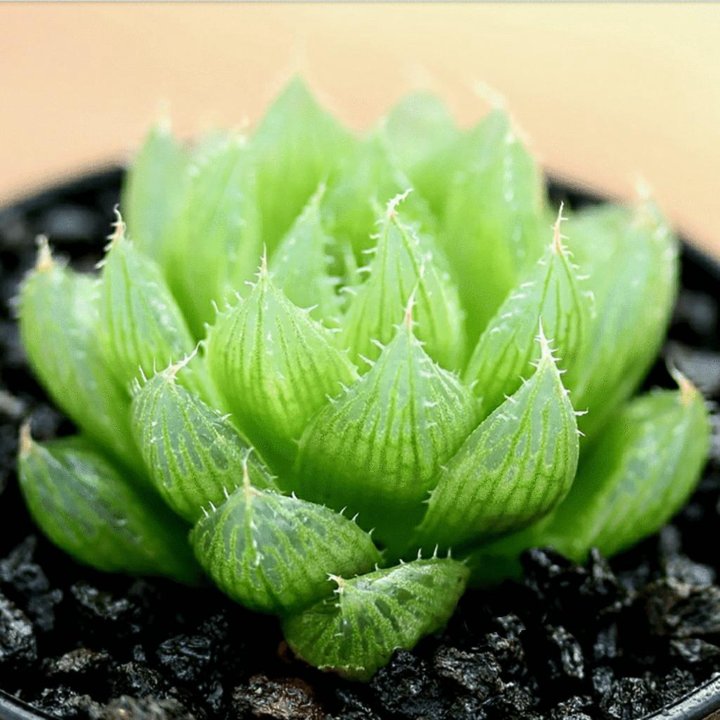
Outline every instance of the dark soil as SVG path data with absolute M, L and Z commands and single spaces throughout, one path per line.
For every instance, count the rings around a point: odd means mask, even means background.
M 523 718 L 529 720 L 631 720 L 672 701 L 720 671 L 720 557 L 717 540 L 720 523 L 720 443 L 716 434 L 712 459 L 699 488 L 686 508 L 658 535 L 609 563 L 596 554 L 583 569 L 550 552 L 536 549 L 525 556 L 525 580 L 490 591 L 468 591 L 444 634 L 423 641 L 414 652 L 400 652 L 368 685 L 349 683 L 309 668 L 290 657 L 275 619 L 250 613 L 214 591 L 184 589 L 162 581 L 107 576 L 74 564 L 36 532 L 25 513 L 15 482 L 16 436 L 19 422 L 30 414 L 35 435 L 44 439 L 72 430 L 70 425 L 49 403 L 28 371 L 12 317 L 12 299 L 22 275 L 33 262 L 35 233 L 49 234 L 53 244 L 82 267 L 92 267 L 109 227 L 121 177 L 119 171 L 86 180 L 83 186 L 57 191 L 0 213 L 0 623 L 0 684 L 4 690 L 59 718 L 196 718 L 286 720 L 498 720 Z M 686 256 L 683 285 L 666 352 L 716 401 L 720 396 L 720 310 L 717 293 L 719 275 Z M 657 364 L 648 384 L 668 384 L 664 363 Z

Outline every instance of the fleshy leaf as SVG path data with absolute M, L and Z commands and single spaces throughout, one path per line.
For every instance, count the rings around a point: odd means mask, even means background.
M 302 308 L 313 308 L 310 313 L 316 320 L 323 321 L 327 326 L 338 327 L 341 314 L 342 299 L 336 291 L 341 279 L 331 274 L 330 265 L 332 259 L 328 254 L 332 239 L 325 230 L 320 210 L 320 201 L 324 193 L 324 186 L 321 186 L 308 203 L 303 211 L 275 251 L 270 262 L 270 271 L 275 283 L 294 304 Z
M 211 510 L 194 528 L 191 538 L 197 558 L 221 590 L 248 607 L 268 612 L 285 612 L 305 606 L 333 590 L 328 575 L 339 573 L 354 575 L 372 569 L 381 558 L 368 534 L 347 518 L 325 507 L 295 498 L 253 488 L 246 474 L 244 485 L 233 493 L 220 508 Z
M 356 254 L 374 247 L 378 207 L 383 207 L 395 197 L 411 189 L 411 183 L 407 176 L 400 170 L 391 154 L 387 141 L 381 133 L 376 133 L 357 146 L 355 154 L 350 154 L 334 175 L 323 204 L 323 211 L 329 232 L 338 242 L 348 242 Z M 409 193 L 403 204 L 403 216 L 406 223 L 413 223 L 416 232 L 434 232 L 435 221 L 425 200 L 417 193 Z
M 605 555 L 616 554 L 661 528 L 686 501 L 696 484 L 707 458 L 710 430 L 707 410 L 700 393 L 683 378 L 680 391 L 658 391 L 632 400 L 616 415 L 583 458 L 577 477 L 569 494 L 553 513 L 536 525 L 477 550 L 471 557 L 476 582 L 486 583 L 519 573 L 518 555 L 527 548 L 535 546 L 551 546 L 578 562 L 584 561 L 592 547 L 596 547 Z
M 127 174 L 121 200 L 121 206 L 133 238 L 141 251 L 158 261 L 162 261 L 170 227 L 180 206 L 187 180 L 188 157 L 186 152 L 173 136 L 167 123 L 159 123 L 151 130 Z
M 19 310 L 22 342 L 34 370 L 53 399 L 89 437 L 131 466 L 139 460 L 130 429 L 129 414 L 130 397 L 126 390 L 112 375 L 105 363 L 97 343 L 99 285 L 95 279 L 70 270 L 53 261 L 44 240 L 36 269 L 30 273 L 21 288 Z
M 561 551 L 578 560 L 583 559 L 591 546 L 597 547 L 606 555 L 615 554 L 657 530 L 680 508 L 696 485 L 708 454 L 710 429 L 707 411 L 702 395 L 683 379 L 680 391 L 662 391 L 634 400 L 607 428 L 602 437 L 584 458 L 581 471 L 572 490 L 543 531 L 552 544 L 561 544 Z M 553 536 L 563 537 L 563 543 L 552 540 Z
M 270 108 L 251 140 L 251 149 L 257 174 L 259 200 L 263 232 L 263 241 L 271 253 L 290 227 L 321 181 L 325 180 L 354 145 L 355 140 L 334 118 L 319 106 L 300 79 L 294 78 L 286 87 Z
M 199 582 L 200 571 L 193 559 L 187 539 L 187 527 L 156 498 L 139 490 L 82 438 L 63 439 L 42 445 L 31 440 L 26 427 L 22 434 L 19 461 L 19 480 L 21 490 L 34 520 L 54 543 L 81 562 L 104 571 L 166 576 L 188 583 Z
M 255 196 L 255 184 L 248 153 L 241 138 L 232 138 L 211 148 L 191 167 L 191 178 L 177 218 L 172 227 L 172 242 L 168 244 L 165 263 L 168 282 L 182 309 L 195 338 L 200 339 L 205 335 L 205 324 L 215 318 L 214 303 L 221 305 L 235 292 L 245 290 L 245 281 L 251 277 L 257 267 L 262 250 L 260 219 Z
M 595 297 L 596 313 L 590 328 L 591 341 L 577 364 L 581 375 L 573 392 L 573 400 L 577 408 L 590 410 L 579 426 L 589 436 L 594 435 L 611 419 L 618 405 L 629 397 L 639 384 L 657 355 L 668 324 L 676 293 L 678 269 L 677 242 L 652 202 L 644 201 L 633 211 L 615 206 L 585 211 L 571 218 L 568 224 L 568 242 L 576 260 L 588 277 L 587 285 Z
M 427 92 L 418 92 L 405 97 L 394 106 L 383 123 L 388 142 L 402 167 L 408 169 L 408 174 L 412 177 L 412 171 L 424 165 L 428 159 L 457 139 L 458 132 L 454 119 L 445 104 L 434 94 Z
M 417 544 L 428 546 L 453 547 L 522 527 L 545 515 L 566 495 L 575 476 L 578 459 L 578 435 L 575 415 L 546 340 L 540 333 L 541 356 L 534 374 L 519 390 L 482 422 L 440 472 L 437 484 L 430 498 L 426 514 L 417 532 Z
M 181 312 L 164 280 L 159 266 L 139 252 L 125 236 L 122 221 L 119 221 L 109 249 L 104 259 L 100 288 L 99 310 L 100 318 L 98 333 L 106 362 L 118 381 L 127 387 L 143 374 L 148 377 L 193 353 L 195 345 Z M 196 363 L 184 373 L 184 381 L 207 397 L 212 393 L 209 384 Z
M 440 217 L 443 211 L 447 190 L 457 166 L 453 152 L 461 136 L 450 113 L 441 100 L 431 93 L 419 92 L 402 99 L 391 111 L 384 123 L 385 132 L 399 164 L 421 196 L 426 199 L 433 211 Z
M 422 245 L 417 235 L 404 221 L 397 209 L 401 196 L 392 200 L 381 222 L 377 248 L 369 269 L 370 276 L 366 282 L 358 288 L 348 310 L 340 340 L 343 347 L 349 347 L 353 358 L 374 360 L 379 356 L 382 345 L 392 341 L 398 325 L 402 322 L 405 308 L 409 298 L 414 297 L 413 315 L 416 335 L 424 343 L 426 351 L 434 360 L 447 369 L 456 369 L 464 356 L 463 316 L 456 289 L 449 275 L 438 268 L 442 266 L 439 250 L 428 250 L 429 237 Z
M 463 564 L 450 559 L 429 559 L 415 561 L 350 579 L 337 577 L 335 595 L 322 600 L 309 608 L 285 619 L 283 627 L 287 642 L 297 655 L 320 669 L 334 671 L 350 679 L 367 680 L 381 667 L 387 663 L 396 648 L 410 649 L 424 636 L 440 629 L 445 625 L 465 587 L 467 571 Z
M 210 503 L 220 505 L 230 492 L 241 485 L 244 466 L 254 487 L 265 489 L 275 487 L 274 481 L 267 467 L 226 417 L 178 384 L 175 376 L 184 369 L 173 366 L 157 375 L 136 392 L 132 404 L 133 428 L 147 468 L 159 493 L 177 513 L 193 523 L 202 516 L 202 508 Z
M 466 310 L 468 338 L 474 342 L 524 271 L 541 256 L 545 243 L 542 229 L 543 188 L 540 170 L 534 160 L 523 146 L 504 112 L 496 109 L 463 139 L 460 151 L 464 162 L 446 190 L 448 200 L 444 218 L 443 249 L 447 252 L 457 280 L 461 299 Z
M 579 371 L 577 364 L 578 357 L 583 350 L 592 314 L 592 296 L 584 288 L 562 242 L 558 219 L 555 226 L 553 242 L 538 262 L 502 304 L 482 334 L 464 374 L 465 382 L 474 384 L 474 391 L 481 397 L 486 412 L 498 407 L 506 396 L 516 392 L 532 362 L 537 360 L 541 349 L 536 341 L 537 329 L 541 321 L 545 334 L 552 339 L 560 364 L 567 372 L 563 379 L 565 386 L 572 390 Z
M 220 318 L 208 336 L 207 359 L 213 378 L 223 394 L 237 424 L 267 459 L 272 463 L 276 456 L 292 461 L 302 432 L 312 414 L 327 402 L 327 397 L 339 394 L 343 385 L 352 383 L 358 375 L 345 354 L 335 347 L 332 333 L 287 299 L 273 283 L 263 262 L 257 281 L 250 295 Z
M 375 528 L 380 539 L 387 544 L 403 543 L 422 515 L 423 501 L 441 464 L 452 455 L 475 426 L 477 414 L 472 394 L 453 375 L 437 366 L 426 354 L 410 328 L 404 323 L 368 373 L 313 418 L 302 438 L 298 458 L 297 488 L 305 497 L 359 514 L 359 523 L 367 528 Z

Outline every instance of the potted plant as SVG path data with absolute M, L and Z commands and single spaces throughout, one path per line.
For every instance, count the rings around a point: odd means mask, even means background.
M 41 381 L 82 432 L 80 436 L 43 444 L 25 424 L 20 437 L 20 486 L 33 517 L 51 539 L 82 562 L 103 570 L 167 576 L 190 585 L 202 583 L 201 568 L 227 595 L 252 609 L 280 614 L 288 649 L 254 669 L 221 666 L 233 656 L 228 645 L 259 626 L 265 647 L 278 647 L 277 626 L 224 604 L 205 588 L 187 590 L 182 610 L 144 581 L 133 583 L 123 598 L 76 580 L 55 600 L 60 611 L 94 616 L 121 654 L 71 646 L 43 663 L 57 685 L 39 690 L 38 705 L 77 713 L 142 712 L 125 694 L 151 695 L 166 713 L 227 713 L 239 717 L 512 717 L 582 717 L 599 710 L 607 717 L 634 717 L 693 686 L 696 676 L 678 665 L 657 678 L 617 672 L 627 663 L 628 624 L 661 597 L 670 610 L 687 599 L 706 610 L 716 596 L 708 568 L 683 558 L 667 530 L 659 549 L 666 576 L 613 573 L 593 547 L 613 555 L 660 528 L 691 494 L 708 453 L 709 424 L 705 400 L 689 379 L 673 369 L 677 388 L 629 399 L 658 352 L 675 296 L 675 241 L 651 200 L 643 197 L 634 210 L 602 207 L 550 217 L 539 172 L 503 112 L 496 111 L 470 132 L 459 133 L 434 100 L 423 96 L 399 105 L 379 131 L 359 141 L 338 126 L 296 80 L 283 94 L 249 142 L 219 134 L 202 141 L 192 157 L 161 127 L 152 133 L 126 183 L 121 206 L 131 230 L 118 215 L 99 279 L 69 271 L 54 259 L 45 240 L 18 297 L 22 342 Z M 408 653 L 422 637 L 445 626 L 469 578 L 484 585 L 517 575 L 522 551 L 547 544 L 587 565 L 585 569 L 548 550 L 526 553 L 526 583 L 474 594 L 440 639 L 424 641 L 425 656 Z M 678 654 L 712 667 L 714 645 L 701 637 L 673 634 L 663 613 L 648 625 L 649 651 L 666 630 Z M 35 663 L 37 639 L 16 601 L 8 597 L 3 614 L 22 662 Z M 184 615 L 181 631 L 156 643 L 131 628 L 144 611 L 167 632 L 161 613 Z M 101 676 L 111 703 L 104 708 L 64 684 L 73 675 L 83 684 Z M 28 545 L 14 551 L 3 566 L 17 594 L 17 567 L 33 563 Z M 479 632 L 472 643 L 445 644 L 459 624 Z M 367 686 L 318 675 L 294 657 Z M 225 674 L 243 682 L 232 691 L 221 683 Z M 187 696 L 193 683 L 201 686 L 203 701 Z M 115 637 L 129 623 L 129 639 Z

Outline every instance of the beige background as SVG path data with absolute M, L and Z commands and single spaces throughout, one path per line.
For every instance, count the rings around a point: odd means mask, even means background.
M 0 203 L 69 174 L 128 157 L 151 121 L 167 106 L 178 131 L 186 135 L 213 124 L 234 124 L 255 120 L 284 79 L 299 69 L 324 99 L 350 126 L 364 128 L 406 90 L 429 86 L 443 95 L 464 125 L 480 117 L 487 105 L 474 89 L 481 80 L 502 94 L 548 169 L 614 195 L 631 196 L 639 175 L 646 179 L 677 226 L 720 256 L 720 6 L 681 4 L 325 4 L 0 4 Z

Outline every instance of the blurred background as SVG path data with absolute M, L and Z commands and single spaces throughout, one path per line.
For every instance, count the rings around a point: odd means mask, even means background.
M 632 198 L 639 178 L 645 179 L 674 223 L 700 246 L 720 257 L 720 6 L 711 4 L 452 4 L 430 3 L 150 4 L 0 3 L 0 205 L 60 179 L 106 164 L 127 161 L 153 120 L 166 111 L 180 134 L 188 136 L 213 126 L 253 123 L 290 74 L 301 72 L 325 104 L 355 129 L 366 128 L 404 93 L 417 88 L 431 88 L 444 97 L 462 125 L 469 125 L 486 113 L 488 93 L 502 94 L 530 144 L 550 172 L 613 196 Z

